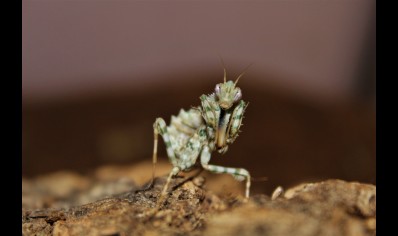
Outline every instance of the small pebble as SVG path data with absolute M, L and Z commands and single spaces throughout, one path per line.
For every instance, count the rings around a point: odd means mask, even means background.
M 274 200 L 281 196 L 281 193 L 282 195 L 284 191 L 282 187 L 280 186 L 278 186 L 274 191 L 272 195 L 271 199 Z
M 205 178 L 201 176 L 199 176 L 193 179 L 193 184 L 199 187 L 203 186 L 205 182 Z

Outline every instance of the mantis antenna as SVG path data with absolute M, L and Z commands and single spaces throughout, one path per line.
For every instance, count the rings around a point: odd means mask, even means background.
M 224 83 L 226 83 L 226 70 L 224 62 L 221 56 L 219 56 L 223 67 L 224 73 Z
M 237 78 L 234 83 L 234 85 L 236 85 L 241 77 L 244 75 L 249 68 L 249 67 L 253 65 L 253 63 L 249 64 Z

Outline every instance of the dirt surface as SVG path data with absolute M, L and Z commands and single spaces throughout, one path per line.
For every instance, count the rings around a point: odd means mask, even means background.
M 147 214 L 155 207 L 158 195 L 165 183 L 166 176 L 157 177 L 153 187 L 142 192 L 145 185 L 142 180 L 135 179 L 128 175 L 122 176 L 128 172 L 139 174 L 138 169 L 117 167 L 103 167 L 87 177 L 70 172 L 60 172 L 32 179 L 23 178 L 22 215 L 22 235 L 189 235 L 356 235 L 376 235 L 376 187 L 372 185 L 333 179 L 314 183 L 304 183 L 284 191 L 280 187 L 270 196 L 254 193 L 247 202 L 243 196 L 243 190 L 239 195 L 240 188 L 235 192 L 217 191 L 217 188 L 209 188 L 210 182 L 219 183 L 225 179 L 217 179 L 202 174 L 194 177 L 194 173 L 173 179 L 169 195 L 161 208 L 155 214 Z

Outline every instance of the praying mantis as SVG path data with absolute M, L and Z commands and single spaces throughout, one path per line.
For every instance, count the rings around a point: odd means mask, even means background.
M 153 160 L 153 173 L 152 184 L 155 174 L 155 166 L 157 161 L 158 135 L 162 137 L 166 147 L 168 158 L 173 167 L 161 192 L 157 202 L 157 210 L 161 206 L 164 200 L 172 178 L 181 172 L 190 171 L 198 163 L 205 170 L 215 173 L 226 173 L 231 175 L 239 181 L 246 180 L 245 198 L 249 198 L 251 179 L 249 172 L 243 168 L 226 167 L 209 164 L 212 152 L 216 151 L 222 154 L 226 153 L 229 145 L 233 143 L 238 136 L 242 124 L 243 116 L 248 104 L 242 100 L 242 91 L 237 85 L 238 81 L 244 74 L 244 72 L 239 75 L 235 81 L 227 80 L 226 70 L 224 66 L 224 82 L 216 84 L 213 94 L 200 96 L 201 105 L 187 110 L 181 109 L 177 116 L 171 116 L 171 121 L 168 126 L 163 118 L 156 118 L 153 125 L 154 133 Z

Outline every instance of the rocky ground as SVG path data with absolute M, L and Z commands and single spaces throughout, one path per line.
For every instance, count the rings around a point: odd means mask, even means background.
M 143 187 L 148 179 L 141 179 L 136 176 L 147 176 L 150 165 L 144 163 L 148 168 L 137 165 L 130 167 L 102 167 L 86 177 L 72 172 L 60 172 L 31 179 L 23 178 L 22 215 L 22 235 L 166 235 L 300 235 L 376 235 L 376 186 L 368 184 L 333 179 L 311 183 L 304 183 L 286 190 L 276 189 L 272 195 L 253 194 L 247 202 L 242 195 L 243 191 L 240 187 L 235 191 L 226 192 L 221 188 L 213 187 L 226 179 L 212 179 L 202 175 L 195 176 L 192 174 L 174 178 L 167 199 L 159 210 L 149 215 L 156 205 L 157 197 L 165 182 L 164 169 L 161 164 L 153 188 L 142 191 Z

